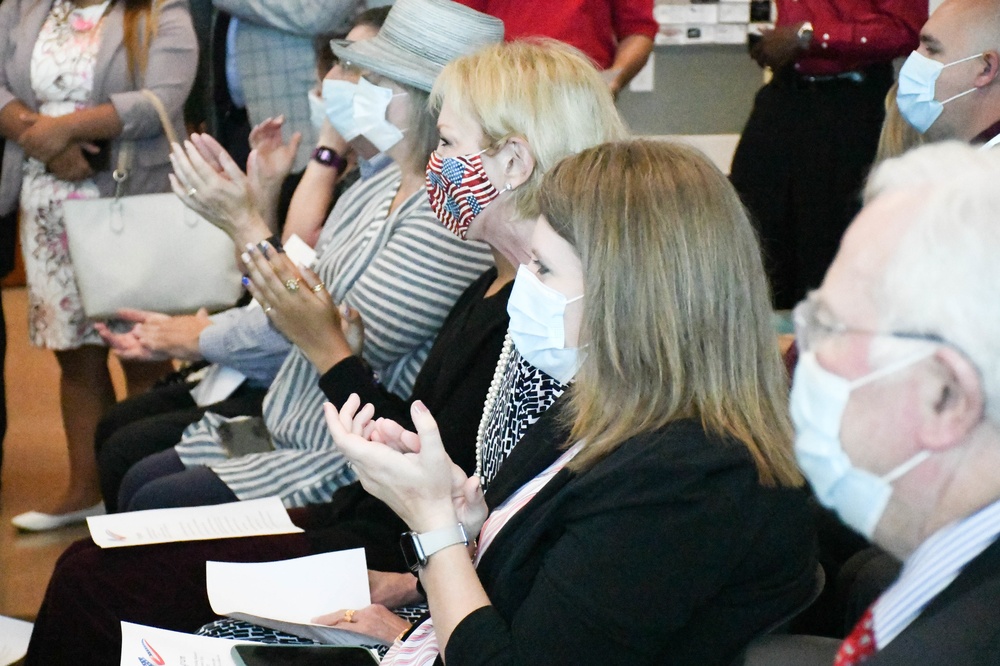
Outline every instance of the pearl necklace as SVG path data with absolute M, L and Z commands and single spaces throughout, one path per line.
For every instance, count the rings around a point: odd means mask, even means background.
M 509 363 L 513 348 L 512 339 L 508 331 L 505 337 L 500 356 L 485 400 L 482 417 L 478 428 L 476 442 L 476 474 L 480 480 L 480 485 L 484 484 L 482 473 L 483 457 L 483 448 L 486 432 L 499 392 L 503 380 Z

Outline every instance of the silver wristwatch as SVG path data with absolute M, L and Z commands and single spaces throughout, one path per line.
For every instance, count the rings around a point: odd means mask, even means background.
M 468 545 L 468 538 L 464 526 L 460 523 L 453 526 L 430 531 L 420 534 L 411 531 L 403 533 L 400 540 L 400 544 L 406 563 L 412 572 L 416 573 L 427 564 L 428 558 L 435 553 L 447 547 L 458 544 Z

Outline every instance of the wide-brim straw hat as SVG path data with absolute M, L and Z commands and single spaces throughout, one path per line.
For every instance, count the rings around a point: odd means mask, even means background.
M 448 0 L 397 0 L 388 14 L 383 26 L 374 38 L 350 43 L 335 40 L 330 44 L 336 56 L 354 66 L 371 71 L 403 84 L 427 91 L 431 90 L 434 80 L 447 63 L 461 56 L 472 53 L 485 46 L 503 41 L 504 26 L 501 20 Z

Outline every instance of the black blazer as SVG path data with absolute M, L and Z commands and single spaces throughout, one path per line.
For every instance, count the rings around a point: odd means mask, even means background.
M 497 276 L 496 268 L 491 268 L 467 288 L 449 313 L 414 384 L 411 399 L 423 401 L 436 417 L 445 447 L 451 458 L 469 474 L 474 471 L 476 438 L 484 401 L 502 348 L 508 324 L 506 306 L 512 282 L 487 299 L 486 292 Z M 329 503 L 291 510 L 296 523 L 305 529 L 316 553 L 365 546 L 369 568 L 387 571 L 408 571 L 399 546 L 399 535 L 407 529 L 405 523 L 384 503 L 365 492 L 359 482 L 337 490 Z M 362 360 L 352 357 L 336 365 L 320 378 L 320 387 L 331 402 L 339 406 L 353 393 L 358 393 L 364 403 L 371 402 L 375 407 L 377 416 L 394 419 L 405 427 L 413 428 L 409 413 L 410 401 L 401 399 L 385 390 Z
M 578 475 L 562 470 L 500 532 L 478 566 L 478 574 L 493 605 L 471 613 L 457 626 L 447 646 L 447 664 L 640 664 L 729 664 L 752 638 L 805 602 L 813 589 L 815 568 L 813 528 L 804 490 L 764 488 L 758 484 L 756 470 L 742 445 L 706 434 L 697 422 L 681 421 L 628 441 L 590 470 Z M 492 508 L 556 459 L 567 436 L 558 423 L 562 399 L 527 432 L 491 484 L 486 498 Z
M 983 666 L 1000 664 L 1000 540 L 969 563 L 954 581 L 929 603 L 922 613 L 888 645 L 867 660 L 864 665 L 880 666 L 926 664 L 952 664 L 964 666 Z

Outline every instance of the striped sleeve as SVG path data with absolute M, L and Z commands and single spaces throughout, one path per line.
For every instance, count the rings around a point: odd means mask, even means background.
M 443 227 L 433 214 L 425 196 L 420 196 L 419 202 L 390 229 L 384 230 L 390 237 L 346 295 L 345 302 L 360 313 L 365 326 L 364 358 L 374 368 L 378 368 L 383 382 L 390 390 L 403 397 L 408 396 L 414 381 L 439 329 L 458 297 L 493 261 L 485 245 L 461 240 Z
M 246 455 L 210 466 L 241 500 L 276 496 L 281 498 L 286 507 L 295 507 L 329 502 L 336 490 L 356 480 L 356 476 L 346 465 L 346 461 L 338 450 L 307 451 L 280 450 Z
M 316 269 L 337 303 L 346 303 L 360 312 L 365 327 L 364 358 L 380 376 L 387 389 L 403 397 L 408 395 L 441 325 L 462 292 L 493 261 L 486 246 L 459 240 L 437 221 L 422 190 L 389 212 L 400 179 L 398 169 L 387 169 L 350 189 L 339 201 L 324 232 L 324 248 Z M 323 396 L 315 369 L 301 351 L 293 347 L 264 401 L 264 418 L 276 450 L 212 464 L 212 468 L 241 500 L 277 494 L 289 506 L 326 501 L 335 490 L 352 479 L 325 426 L 322 410 Z

